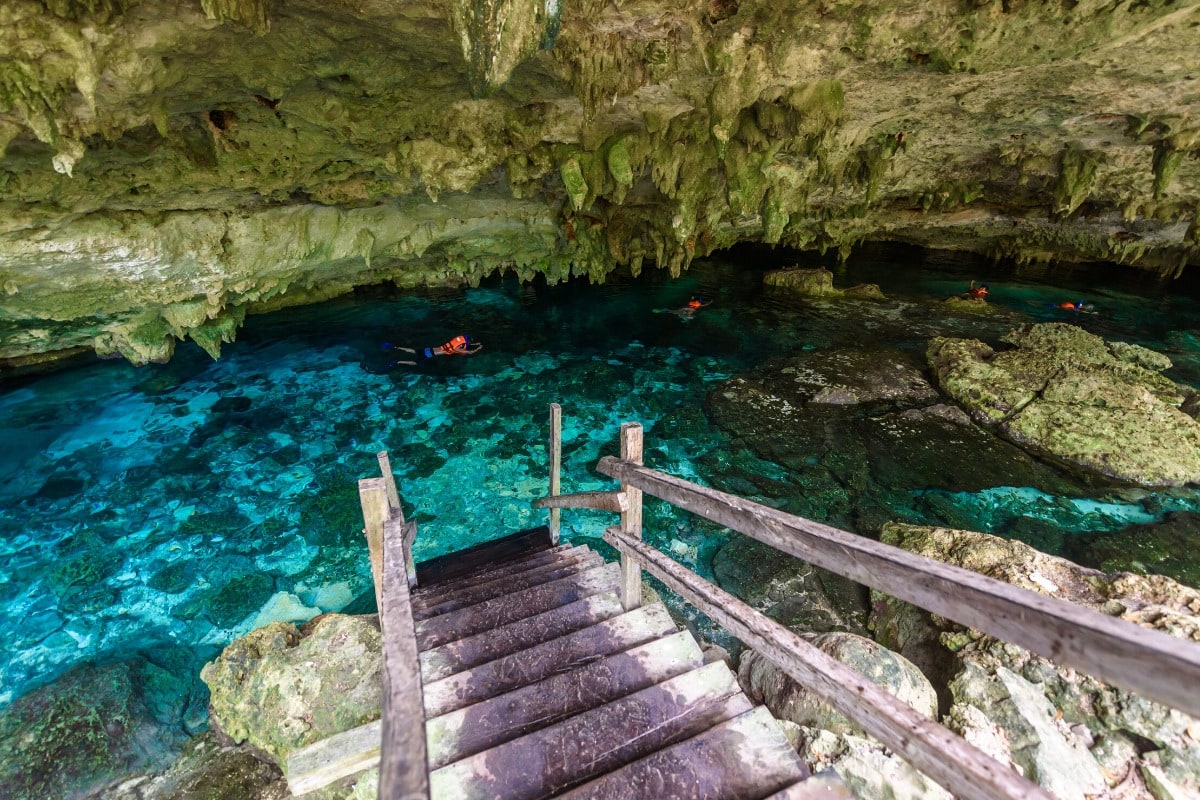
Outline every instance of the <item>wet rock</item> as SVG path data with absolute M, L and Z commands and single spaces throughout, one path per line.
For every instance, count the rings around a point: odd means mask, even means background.
M 937 698 L 933 687 L 921 672 L 910 662 L 867 638 L 847 633 L 829 633 L 806 638 L 819 649 L 877 684 L 927 717 L 937 718 Z M 742 654 L 738 671 L 738 679 L 744 690 L 753 698 L 764 703 L 776 717 L 789 720 L 803 726 L 844 734 L 864 735 L 859 727 L 830 706 L 814 692 L 798 684 L 771 661 L 754 650 L 747 650 Z
M 291 751 L 379 718 L 381 706 L 381 636 L 378 628 L 370 618 L 330 614 L 313 621 L 305 637 L 290 623 L 275 622 L 231 643 L 218 659 L 206 665 L 201 674 L 212 695 L 210 710 L 213 725 L 235 742 L 248 744 L 282 766 Z
M 742 599 L 756 609 L 793 630 L 815 633 L 838 631 L 865 633 L 866 609 L 866 588 L 802 560 L 790 557 L 749 537 L 737 535 L 718 551 L 712 564 L 718 585 Z
M 802 296 L 813 297 L 850 297 L 866 299 L 886 299 L 877 284 L 861 284 L 845 289 L 838 289 L 833 286 L 833 273 L 823 268 L 810 269 L 793 267 L 785 269 L 769 271 L 763 275 L 763 283 L 767 286 L 781 288 Z
M 1049 323 L 1018 328 L 1003 338 L 1016 348 L 999 352 L 977 340 L 934 338 L 926 355 L 941 388 L 981 423 L 989 425 L 1034 453 L 1050 455 L 1076 468 L 1147 486 L 1175 485 L 1200 481 L 1200 423 L 1178 410 L 1183 396 L 1178 386 L 1145 364 L 1160 366 L 1167 361 L 1133 345 L 1109 346 L 1100 338 L 1069 324 Z
M 1168 782 L 1182 787 L 1183 793 L 1200 791 L 1200 720 L 1052 663 L 1020 647 L 963 628 L 875 592 L 872 617 L 872 628 L 902 631 L 904 639 L 913 647 L 936 638 L 939 646 L 953 651 L 955 675 L 950 685 L 953 701 L 945 721 L 949 726 L 1003 761 L 1009 761 L 1061 797 L 1082 797 L 1122 780 L 1121 796 L 1147 796 L 1158 764 L 1171 765 Z M 1038 551 L 1024 544 L 974 532 L 896 524 L 885 527 L 882 540 L 916 553 L 950 563 L 1044 594 L 1053 596 L 1183 638 L 1200 642 L 1200 592 L 1161 576 L 1124 573 L 1105 574 Z
M 1193 556 L 1195 543 L 1200 540 L 1200 514 L 1180 511 L 1167 514 L 1161 522 L 1141 525 L 1132 525 L 1117 531 L 1075 535 L 1064 538 L 1063 555 L 1080 564 L 1109 572 L 1127 571 L 1145 575 L 1162 575 L 1194 588 L 1200 588 L 1200 566 Z
M 181 743 L 182 731 L 160 725 L 148 712 L 141 693 L 139 669 L 144 666 L 138 659 L 104 666 L 84 665 L 73 670 L 58 680 L 21 697 L 0 712 L 0 795 L 17 800 L 72 796 L 121 780 L 144 769 L 165 766 Z
M 286 800 L 291 794 L 281 771 L 276 766 L 258 758 L 250 747 L 222 745 L 216 732 L 209 732 L 189 742 L 178 760 L 166 770 L 133 777 L 99 794 L 99 800 Z

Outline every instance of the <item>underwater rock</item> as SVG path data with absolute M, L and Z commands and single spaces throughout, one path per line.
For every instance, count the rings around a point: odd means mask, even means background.
M 148 711 L 142 695 L 142 662 L 137 659 L 103 666 L 85 665 L 70 671 L 55 682 L 31 691 L 0 711 L 0 795 L 16 800 L 76 796 L 144 770 L 165 766 L 182 742 L 183 731 L 160 724 Z
M 1163 575 L 1193 588 L 1200 589 L 1200 566 L 1192 556 L 1196 542 L 1200 540 L 1200 515 L 1195 512 L 1179 511 L 1166 514 L 1162 521 L 1148 524 L 1134 525 L 1112 532 L 1084 533 L 1066 537 L 1063 543 L 1063 555 L 1079 564 L 1092 567 L 1108 573 L 1126 571 L 1142 574 Z
M 735 534 L 732 540 L 718 551 L 713 560 L 713 568 L 718 584 L 756 609 L 791 629 L 807 633 L 824 633 L 834 631 L 866 633 L 866 590 L 854 582 L 801 560 L 789 557 L 747 536 Z
M 1174 382 L 1144 364 L 1160 366 L 1167 362 L 1141 347 L 1108 345 L 1101 339 L 1073 325 L 1050 323 L 1020 327 L 1003 338 L 1015 349 L 998 351 L 977 340 L 933 338 L 926 354 L 940 387 L 982 424 L 993 426 L 1011 440 L 1037 454 L 1049 455 L 1073 467 L 1145 486 L 1176 485 L 1200 481 L 1200 423 L 1178 409 L 1184 395 Z
M 1159 765 L 1171 765 L 1164 780 L 1194 794 L 1200 787 L 1200 743 L 1195 736 L 1200 720 L 1038 657 L 1026 650 L 954 624 L 873 591 L 872 629 L 905 632 L 903 637 L 914 649 L 936 637 L 937 646 L 953 652 L 952 701 L 945 723 L 1003 761 L 1010 761 L 1062 797 L 1078 797 L 1119 780 L 1125 796 L 1147 796 Z M 975 532 L 897 524 L 884 527 L 883 542 L 1037 592 L 1053 596 L 1186 639 L 1200 642 L 1200 592 L 1158 575 L 1105 574 L 1038 551 L 1025 544 Z M 1053 765 L 1059 762 L 1073 765 L 1068 775 Z
M 807 637 L 814 646 L 867 678 L 927 717 L 936 719 L 938 704 L 934 688 L 920 670 L 901 656 L 864 637 L 848 633 L 834 632 Z M 750 697 L 765 704 L 777 718 L 789 720 L 803 726 L 844 734 L 865 735 L 858 726 L 830 707 L 819 695 L 800 685 L 766 657 L 753 650 L 742 652 L 738 670 L 739 682 Z
M 236 743 L 247 743 L 282 767 L 291 751 L 379 718 L 381 707 L 381 633 L 372 618 L 330 614 L 313 621 L 304 637 L 294 625 L 277 621 L 232 642 L 216 660 L 206 665 L 200 675 L 211 691 L 210 715 L 213 725 Z

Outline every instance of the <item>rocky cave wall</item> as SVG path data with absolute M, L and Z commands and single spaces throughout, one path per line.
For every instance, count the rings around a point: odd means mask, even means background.
M 1200 0 L 1087 0 L 741 1 L 571 0 L 5 0 L 0 9 L 0 365 L 8 366 L 90 349 L 140 362 L 168 359 L 176 340 L 189 336 L 216 356 L 248 314 L 333 297 L 360 285 L 392 281 L 402 286 L 470 284 L 498 270 L 558 280 L 653 266 L 677 274 L 698 256 L 745 241 L 845 252 L 863 240 L 890 240 L 1026 260 L 1114 261 L 1171 275 L 1200 259 Z

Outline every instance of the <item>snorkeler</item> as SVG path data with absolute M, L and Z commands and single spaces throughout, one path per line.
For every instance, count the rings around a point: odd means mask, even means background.
M 691 319 L 698 310 L 712 304 L 711 300 L 706 301 L 703 295 L 696 295 L 691 297 L 686 305 L 680 308 L 674 309 L 655 309 L 655 313 L 669 313 L 677 315 L 682 319 Z
M 385 343 L 381 347 L 385 349 L 394 349 L 415 354 L 419 352 L 420 356 L 425 359 L 431 359 L 438 356 L 447 355 L 473 355 L 482 349 L 482 344 L 471 340 L 468 334 L 460 334 L 442 345 L 435 347 L 427 347 L 420 351 L 411 348 Z M 399 360 L 394 362 L 389 366 L 402 364 L 409 365 L 417 365 L 416 361 Z
M 1094 307 L 1093 304 L 1086 303 L 1082 300 L 1074 302 L 1065 301 L 1052 305 L 1051 307 L 1064 310 L 1070 310 L 1087 313 L 1091 313 Z
M 982 284 L 978 287 L 974 286 L 976 281 L 972 280 L 967 291 L 963 296 L 967 298 L 974 299 L 985 300 L 989 293 L 989 288 L 988 284 Z

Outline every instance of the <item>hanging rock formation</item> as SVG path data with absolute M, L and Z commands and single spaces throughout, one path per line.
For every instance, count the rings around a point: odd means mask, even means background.
M 362 285 L 392 281 L 402 286 L 471 284 L 499 270 L 554 281 L 652 265 L 678 275 L 695 257 L 744 241 L 846 251 L 860 240 L 891 240 L 1026 259 L 1107 260 L 1174 275 L 1200 253 L 1200 71 L 1194 68 L 1200 1 L 1038 3 L 1003 0 L 913 3 L 719 0 L 679 3 L 578 0 L 287 0 L 5 0 L 0 18 L 0 366 L 93 350 L 142 362 L 169 358 L 176 340 L 191 337 L 215 356 L 248 314 L 327 299 Z

